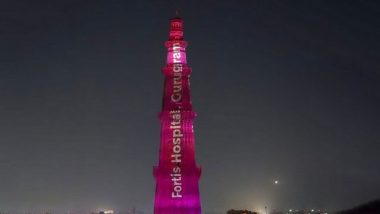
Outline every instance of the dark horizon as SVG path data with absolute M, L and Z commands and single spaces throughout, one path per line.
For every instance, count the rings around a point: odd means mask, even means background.
M 184 20 L 184 37 L 189 43 L 187 50 L 188 63 L 192 68 L 191 85 L 193 106 L 198 115 L 195 124 L 196 157 L 203 170 L 200 182 L 202 208 L 205 212 L 224 211 L 231 209 L 263 210 L 265 206 L 280 208 L 344 210 L 380 197 L 380 63 L 380 4 L 375 1 L 304 1 L 298 0 L 242 1 L 130 1 L 126 0 L 92 1 L 2 0 L 0 7 L 0 211 L 22 212 L 29 209 L 49 209 L 58 211 L 112 209 L 125 211 L 134 207 L 145 212 L 152 212 L 155 185 L 152 170 L 158 159 L 160 126 L 157 114 L 161 109 L 163 82 L 161 69 L 165 64 L 166 50 L 163 43 L 168 39 L 169 20 L 177 9 Z

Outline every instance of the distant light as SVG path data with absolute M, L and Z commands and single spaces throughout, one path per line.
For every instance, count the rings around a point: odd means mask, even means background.
M 289 209 L 289 212 L 292 212 L 292 209 Z
M 279 182 L 280 181 L 276 180 L 275 179 L 274 184 L 278 184 Z
M 114 211 L 112 210 L 107 210 L 103 212 L 106 214 L 114 214 Z
M 311 209 L 311 212 L 314 212 L 314 209 Z

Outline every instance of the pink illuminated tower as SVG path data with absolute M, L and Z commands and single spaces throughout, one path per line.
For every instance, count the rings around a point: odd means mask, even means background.
M 186 55 L 185 51 L 187 44 L 183 39 L 183 20 L 177 17 L 170 20 L 170 27 L 169 40 L 164 43 L 167 49 L 167 65 L 162 70 L 165 78 L 162 110 L 159 115 L 161 123 L 161 132 L 159 160 L 158 166 L 154 167 L 154 174 L 156 181 L 156 185 L 154 214 L 201 214 L 201 209 L 199 189 L 199 181 L 201 170 L 197 165 L 195 159 L 195 152 L 193 122 L 197 114 L 192 111 L 192 105 L 190 95 L 190 84 L 189 79 L 191 72 L 191 68 L 187 66 Z

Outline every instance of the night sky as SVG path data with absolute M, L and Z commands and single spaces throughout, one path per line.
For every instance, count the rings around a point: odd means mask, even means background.
M 169 19 L 174 16 L 176 8 L 185 21 L 185 40 L 189 41 L 187 52 L 189 65 L 194 69 L 191 77 L 193 106 L 198 115 L 195 125 L 197 160 L 203 170 L 200 184 L 203 210 L 207 212 L 224 211 L 230 208 L 262 209 L 266 206 L 287 209 L 317 208 L 334 210 L 346 208 L 380 197 L 380 3 L 373 1 L 236 0 L 181 1 L 75 0 L 1 0 L 0 6 L 0 211 L 18 212 L 48 209 L 58 213 L 70 211 L 83 213 L 109 208 L 125 212 L 134 207 L 147 213 L 152 213 L 155 182 L 151 172 L 158 159 L 160 126 L 157 114 L 161 109 L 163 78 L 160 70 L 165 64 L 166 50 L 163 42 L 168 39 Z

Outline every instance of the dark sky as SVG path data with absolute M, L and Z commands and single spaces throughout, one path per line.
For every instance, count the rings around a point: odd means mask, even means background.
M 157 162 L 160 129 L 157 114 L 160 110 L 163 82 L 160 69 L 165 65 L 166 50 L 163 43 L 168 37 L 168 21 L 178 8 L 185 21 L 185 39 L 189 42 L 188 61 L 193 70 L 191 81 L 194 108 L 198 115 L 195 126 L 198 164 L 202 165 L 201 192 L 204 211 L 224 211 L 230 208 L 263 209 L 265 205 L 282 208 L 316 208 L 337 209 L 346 208 L 380 197 L 380 4 L 374 1 L 243 0 L 176 1 L 79 0 L 1 0 L 0 8 L 0 210 L 17 211 L 48 209 L 59 212 L 70 211 L 83 212 L 105 208 L 126 211 L 133 207 L 149 213 L 153 208 L 154 185 L 152 167 Z M 275 179 L 280 180 L 278 185 L 272 184 Z

